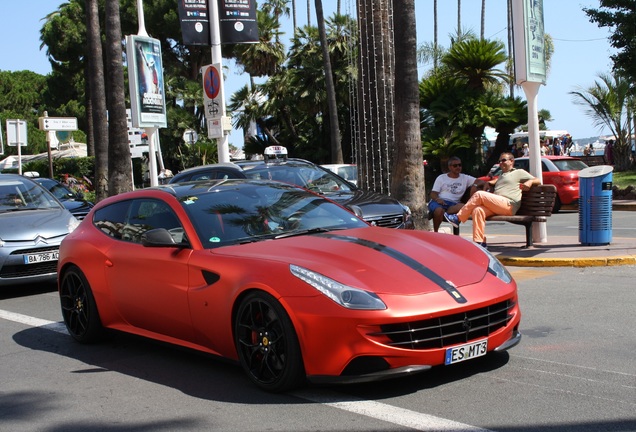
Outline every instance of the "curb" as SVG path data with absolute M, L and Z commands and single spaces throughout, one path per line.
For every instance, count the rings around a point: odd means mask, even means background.
M 636 256 L 630 256 L 603 257 L 595 258 L 561 258 L 543 259 L 523 258 L 497 255 L 496 257 L 500 262 L 506 266 L 527 267 L 597 267 L 609 266 L 630 265 L 636 265 Z

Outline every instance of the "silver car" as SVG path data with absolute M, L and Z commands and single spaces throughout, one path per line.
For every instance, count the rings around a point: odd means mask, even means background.
M 79 222 L 49 191 L 28 178 L 14 174 L 0 174 L 0 286 L 42 282 L 52 282 L 56 280 L 59 249 L 61 241 L 78 226 Z

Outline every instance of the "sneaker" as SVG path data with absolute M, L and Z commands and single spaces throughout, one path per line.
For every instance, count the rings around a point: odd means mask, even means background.
M 459 227 L 460 222 L 457 215 L 456 214 L 452 214 L 444 213 L 444 219 L 454 227 L 457 228 Z

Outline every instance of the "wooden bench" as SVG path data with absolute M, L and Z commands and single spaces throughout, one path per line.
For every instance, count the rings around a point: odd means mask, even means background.
M 589 155 L 587 156 L 578 156 L 581 160 L 585 162 L 589 167 L 601 165 L 607 165 L 606 160 L 604 155 Z
M 555 185 L 538 185 L 533 187 L 528 191 L 524 191 L 522 194 L 521 206 L 519 210 L 515 215 L 509 216 L 498 215 L 490 216 L 487 221 L 507 222 L 525 226 L 526 234 L 526 248 L 533 247 L 532 228 L 533 222 L 546 222 L 548 217 L 551 216 L 557 193 Z M 453 228 L 453 233 L 459 236 L 459 228 Z

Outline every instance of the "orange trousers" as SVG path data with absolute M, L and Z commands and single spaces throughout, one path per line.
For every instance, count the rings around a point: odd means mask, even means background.
M 477 191 L 471 197 L 465 205 L 460 210 L 457 214 L 459 220 L 464 224 L 471 216 L 473 227 L 473 241 L 481 243 L 486 241 L 485 230 L 486 219 L 490 216 L 495 215 L 502 215 L 509 216 L 513 214 L 512 207 L 508 198 L 488 192 L 482 191 Z

